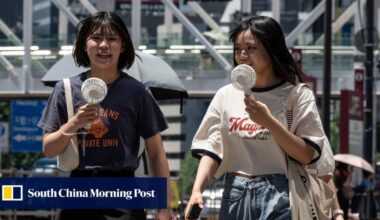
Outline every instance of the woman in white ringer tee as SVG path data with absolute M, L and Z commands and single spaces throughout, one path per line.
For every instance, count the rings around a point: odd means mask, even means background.
M 225 185 L 219 219 L 244 219 L 248 220 L 257 219 L 263 220 L 274 219 L 278 220 L 291 218 L 289 199 L 288 181 L 286 175 L 286 153 L 303 165 L 317 161 L 321 154 L 321 149 L 328 146 L 313 94 L 310 89 L 304 88 L 299 95 L 295 108 L 292 126 L 296 126 L 295 134 L 291 133 L 284 125 L 286 120 L 284 109 L 286 99 L 289 93 L 296 83 L 301 81 L 303 73 L 294 61 L 285 43 L 284 35 L 279 24 L 272 18 L 264 16 L 248 17 L 230 32 L 230 39 L 234 45 L 234 65 L 247 64 L 255 70 L 257 77 L 255 86 L 251 89 L 254 99 L 244 95 L 243 91 L 238 90 L 230 84 L 225 86 L 218 90 L 211 103 L 194 138 L 191 149 L 193 156 L 200 158 L 199 166 L 188 207 L 185 212 L 187 213 L 189 205 L 197 203 L 203 206 L 202 193 L 213 175 L 218 178 L 225 173 Z

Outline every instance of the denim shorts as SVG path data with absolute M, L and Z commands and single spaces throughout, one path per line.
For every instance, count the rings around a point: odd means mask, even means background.
M 219 216 L 219 220 L 269 220 L 273 219 L 280 220 L 291 219 L 289 197 L 288 180 L 286 176 L 282 174 L 275 174 L 267 175 L 253 179 L 249 179 L 244 177 L 231 175 L 232 174 L 226 174 L 223 196 L 222 200 L 221 209 Z

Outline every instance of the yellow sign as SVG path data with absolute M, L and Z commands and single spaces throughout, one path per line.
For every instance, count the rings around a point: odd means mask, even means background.
M 178 185 L 176 180 L 172 180 L 170 183 L 170 191 L 171 189 L 170 198 L 171 196 L 170 201 L 170 206 L 173 210 L 173 208 L 178 208 L 179 204 L 179 200 L 180 200 L 179 196 L 179 192 Z

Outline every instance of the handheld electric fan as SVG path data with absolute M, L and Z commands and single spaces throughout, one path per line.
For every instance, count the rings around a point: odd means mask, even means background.
M 251 66 L 245 64 L 241 64 L 237 66 L 232 70 L 231 75 L 232 84 L 236 89 L 244 91 L 245 95 L 250 95 L 253 99 L 251 88 L 255 85 L 256 81 L 256 74 L 254 70 Z
M 98 104 L 103 101 L 107 94 L 107 85 L 102 79 L 94 77 L 93 77 L 86 79 L 83 83 L 81 88 L 81 92 L 83 97 L 88 104 Z M 88 129 L 92 126 L 89 124 L 84 127 Z

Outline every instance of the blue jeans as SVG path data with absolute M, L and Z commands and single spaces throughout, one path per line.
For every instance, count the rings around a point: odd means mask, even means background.
M 250 179 L 238 176 L 234 176 L 230 174 L 226 174 L 223 196 L 222 200 L 221 209 L 219 216 L 219 220 L 268 220 L 273 219 L 280 220 L 291 219 L 289 196 L 288 181 L 285 175 L 281 174 L 273 174 L 253 179 Z

